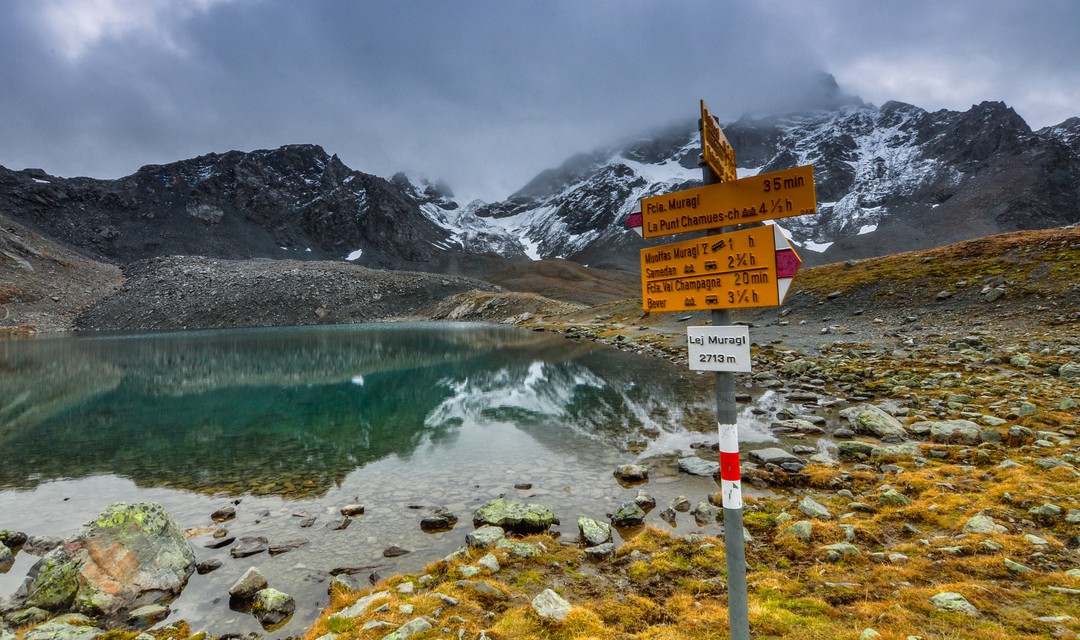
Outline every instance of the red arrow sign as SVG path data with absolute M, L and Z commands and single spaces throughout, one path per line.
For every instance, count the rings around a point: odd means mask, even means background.
M 779 226 L 773 225 L 775 247 L 776 251 L 775 258 L 778 295 L 778 304 L 783 302 L 794 278 L 800 267 L 802 261 L 789 242 L 780 230 Z
M 801 260 L 793 249 L 788 248 L 786 249 L 778 249 L 776 255 L 777 277 L 782 278 L 794 277 L 797 273 L 801 264 Z

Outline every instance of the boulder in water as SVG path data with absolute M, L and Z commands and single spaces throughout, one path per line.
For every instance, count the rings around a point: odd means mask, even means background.
M 114 616 L 138 601 L 142 604 L 167 600 L 178 595 L 195 569 L 195 554 L 183 533 L 159 503 L 132 504 L 118 503 L 109 507 L 74 536 L 49 553 L 31 568 L 26 581 L 13 598 L 19 607 L 37 607 L 56 612 L 75 612 L 93 616 Z

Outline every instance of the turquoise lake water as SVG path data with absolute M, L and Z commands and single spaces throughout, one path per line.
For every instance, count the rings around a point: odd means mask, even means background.
M 717 524 L 701 525 L 683 512 L 673 527 L 656 516 L 674 496 L 684 495 L 695 504 L 717 490 L 714 480 L 678 474 L 675 459 L 691 453 L 691 443 L 715 441 L 711 382 L 667 362 L 549 333 L 486 325 L 398 324 L 82 336 L 0 341 L 0 526 L 42 536 L 68 536 L 113 502 L 160 501 L 190 538 L 199 560 L 221 559 L 222 569 L 193 577 L 169 617 L 215 633 L 263 631 L 250 615 L 229 609 L 227 589 L 249 566 L 258 566 L 273 586 L 294 596 L 299 606 L 292 620 L 268 636 L 299 635 L 325 604 L 331 569 L 363 567 L 381 575 L 418 570 L 462 545 L 475 508 L 498 495 L 546 504 L 562 519 L 557 533 L 576 540 L 579 515 L 602 519 L 643 487 L 660 503 L 646 521 L 678 533 L 719 533 Z M 209 549 L 212 511 L 235 503 L 237 518 L 222 525 L 234 536 L 263 536 L 271 542 L 302 541 L 303 546 L 280 555 L 232 559 L 226 549 Z M 419 520 L 435 506 L 447 507 L 462 519 L 453 530 L 432 534 L 420 531 Z M 13 593 L 38 557 L 20 551 L 13 568 L 0 576 L 0 598 Z M 650 465 L 650 482 L 624 488 L 611 475 L 615 466 L 629 461 Z M 343 530 L 328 529 L 342 505 L 360 502 L 367 508 Z M 772 441 L 765 426 L 745 432 L 748 441 Z M 392 544 L 411 551 L 389 560 L 381 552 Z

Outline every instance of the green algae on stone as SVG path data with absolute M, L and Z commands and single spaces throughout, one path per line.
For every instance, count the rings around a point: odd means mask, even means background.
M 475 526 L 491 525 L 500 527 L 505 530 L 521 533 L 533 533 L 545 531 L 553 524 L 560 523 L 551 510 L 541 505 L 510 500 L 500 498 L 488 502 L 476 510 L 473 520 Z
M 29 594 L 23 606 L 55 611 L 67 610 L 74 601 L 80 586 L 79 576 L 83 563 L 72 558 L 63 546 L 44 558 L 36 565 L 37 575 L 30 584 Z
M 612 537 L 612 531 L 610 526 L 606 524 L 587 517 L 579 517 L 577 522 L 582 541 L 588 546 L 593 547 L 611 541 Z
M 251 610 L 260 623 L 265 629 L 272 630 L 285 623 L 295 611 L 296 605 L 294 598 L 287 594 L 272 588 L 265 588 L 256 593 Z
M 37 607 L 53 611 L 72 611 L 95 615 L 111 615 L 128 606 L 145 593 L 153 593 L 165 597 L 177 595 L 194 571 L 195 556 L 189 543 L 161 505 L 152 503 L 130 505 L 119 503 L 110 506 L 80 532 L 40 560 L 32 571 L 32 579 L 28 582 L 25 600 L 19 604 L 24 607 Z

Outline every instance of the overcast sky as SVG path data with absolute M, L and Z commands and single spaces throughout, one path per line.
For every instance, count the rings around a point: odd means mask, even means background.
M 567 157 L 678 121 L 694 122 L 700 98 L 724 121 L 748 113 L 778 112 L 798 107 L 822 72 L 833 74 L 843 91 L 878 105 L 893 98 L 928 109 L 964 109 L 984 100 L 1006 101 L 1035 129 L 1080 115 L 1080 1 L 908 0 L 749 0 L 737 3 L 714 0 L 452 0 L 4 0 L 0 2 L 0 165 L 13 169 L 36 167 L 55 175 L 113 178 L 131 174 L 144 164 L 164 163 L 214 152 L 268 148 L 295 143 L 317 143 L 355 169 L 389 178 L 395 171 L 446 181 L 461 198 L 503 199 L 543 169 L 559 165 Z

